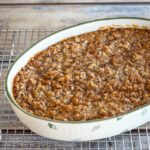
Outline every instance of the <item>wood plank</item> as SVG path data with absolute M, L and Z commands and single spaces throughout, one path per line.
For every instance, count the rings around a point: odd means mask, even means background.
M 82 22 L 101 18 L 110 17 L 126 16 L 139 17 L 143 17 L 150 18 L 150 5 L 128 5 L 130 4 L 122 5 L 115 5 L 117 4 L 109 5 L 100 5 L 94 4 L 92 5 L 49 5 L 43 6 L 45 5 L 40 5 L 18 6 L 0 6 L 0 28 L 5 29 L 47 29 L 53 31 L 64 28 L 64 27 L 76 24 Z
M 83 4 L 90 3 L 133 3 L 140 2 L 138 3 L 150 2 L 150 0 L 1 0 L 0 3 L 1 4 L 36 4 L 40 3 L 45 4 L 62 3 L 73 3 L 71 4 L 75 3 L 73 4 L 78 3 L 85 3 Z

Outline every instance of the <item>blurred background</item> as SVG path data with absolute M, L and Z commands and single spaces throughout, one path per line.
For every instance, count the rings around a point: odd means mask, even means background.
M 64 27 L 79 23 L 80 22 L 101 18 L 110 17 L 128 16 L 135 17 L 144 17 L 149 18 L 150 16 L 150 1 L 148 0 L 0 0 L 0 28 L 7 29 L 47 29 L 54 30 L 54 31 Z

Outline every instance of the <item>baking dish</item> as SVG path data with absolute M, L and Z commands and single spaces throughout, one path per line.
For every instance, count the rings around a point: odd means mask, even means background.
M 103 28 L 108 26 L 123 27 L 131 26 L 146 27 L 150 27 L 150 19 L 134 18 L 112 18 L 110 19 L 101 19 L 88 22 L 73 26 L 60 31 L 54 33 L 41 40 L 26 50 L 23 54 L 19 56 L 10 68 L 7 75 L 5 82 L 6 93 L 7 97 L 11 104 L 16 114 L 23 123 L 27 126 L 34 132 L 42 136 L 53 139 L 69 141 L 83 141 L 99 139 L 108 137 L 113 136 L 132 129 L 137 127 L 149 121 L 150 119 L 149 110 L 150 112 L 150 105 L 148 104 L 144 105 L 137 109 L 128 112 L 122 115 L 117 116 L 106 119 L 101 119 L 86 121 L 70 121 L 66 122 L 62 121 L 57 121 L 49 119 L 44 119 L 40 117 L 31 114 L 27 112 L 17 104 L 13 97 L 12 92 L 12 83 L 14 78 L 16 74 L 22 67 L 26 65 L 30 58 L 34 56 L 36 53 L 46 49 L 48 47 L 66 38 L 88 32 L 94 31 L 100 28 Z

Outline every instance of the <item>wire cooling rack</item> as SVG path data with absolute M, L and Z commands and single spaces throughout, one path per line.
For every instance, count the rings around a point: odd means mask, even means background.
M 32 44 L 44 37 L 52 32 L 47 30 L 0 30 L 0 130 L 1 128 L 0 135 L 0 150 L 58 150 L 114 150 L 150 150 L 150 123 L 145 124 L 145 125 L 131 131 L 109 138 L 99 140 L 84 142 L 65 142 L 52 140 L 39 136 L 32 132 L 25 126 L 21 122 L 16 116 L 7 100 L 5 95 L 4 84 L 4 80 L 9 67 L 16 57 L 24 50 Z

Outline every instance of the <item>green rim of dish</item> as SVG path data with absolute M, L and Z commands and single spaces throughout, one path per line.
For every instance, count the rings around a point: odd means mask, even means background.
M 113 20 L 126 19 L 137 20 L 150 21 L 150 19 L 146 18 L 132 17 L 117 17 L 115 18 L 108 18 L 98 19 L 94 20 L 81 23 L 65 28 L 52 33 L 38 41 L 27 49 L 19 56 L 16 58 L 14 62 L 8 70 L 8 72 L 6 76 L 5 83 L 5 88 L 6 94 L 10 103 L 12 104 L 24 113 L 30 116 L 31 117 L 45 121 L 55 122 L 60 123 L 70 124 L 74 124 L 89 123 L 98 122 L 106 120 L 117 119 L 119 117 L 123 117 L 138 110 L 145 108 L 145 107 L 150 105 L 150 103 L 148 103 L 138 108 L 132 110 L 126 113 L 119 115 L 108 118 L 100 119 L 96 119 L 84 121 L 65 121 L 49 119 L 40 117 L 35 115 L 28 112 L 18 105 L 14 98 L 13 98 L 9 92 L 7 85 L 8 78 L 9 74 L 12 69 L 12 68 L 17 61 L 18 60 L 27 52 L 34 46 L 43 40 L 53 35 L 65 30 L 70 29 L 74 27 L 89 23 L 94 22 L 108 20 Z

